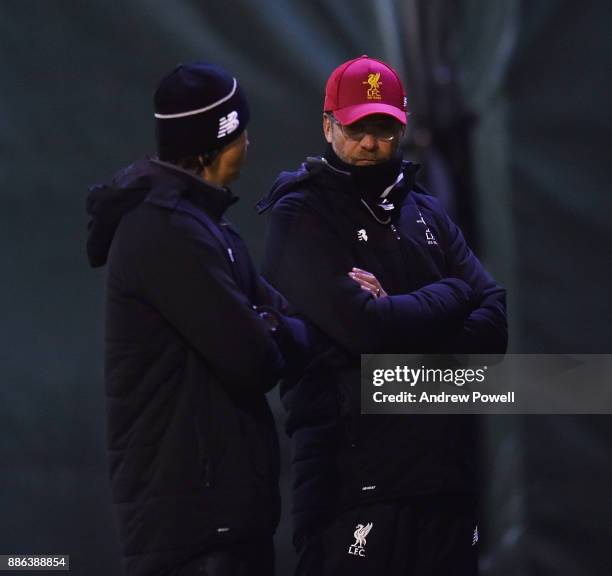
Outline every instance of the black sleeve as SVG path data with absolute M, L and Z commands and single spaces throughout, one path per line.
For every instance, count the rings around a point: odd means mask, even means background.
M 236 284 L 224 254 L 208 231 L 189 215 L 176 212 L 169 216 L 170 222 L 162 234 L 151 237 L 146 256 L 139 263 L 139 273 L 143 287 L 153 304 L 187 343 L 199 353 L 222 383 L 238 392 L 265 392 L 275 385 L 283 364 L 277 345 L 266 324 L 258 315 L 249 301 Z
M 491 276 L 485 269 L 466 243 L 461 231 L 451 220 L 448 216 L 444 215 L 444 227 L 446 231 L 446 249 L 448 273 L 462 279 L 474 289 L 475 299 L 475 307 L 463 324 L 463 328 L 450 345 L 453 353 L 473 353 L 490 354 L 505 353 L 507 345 L 506 292 Z
M 452 325 L 455 330 L 458 322 L 463 322 L 472 309 L 472 290 L 463 280 L 452 278 L 444 279 L 408 294 L 375 299 L 365 292 L 347 275 L 354 264 L 350 252 L 324 217 L 303 204 L 298 198 L 287 196 L 276 204 L 272 212 L 266 246 L 263 270 L 264 274 L 276 288 L 280 290 L 297 309 L 344 348 L 355 354 L 370 352 L 421 349 L 423 341 L 435 339 L 439 331 L 446 331 Z
M 263 278 L 259 276 L 258 294 L 260 303 L 257 309 L 267 311 L 276 317 L 278 324 L 278 330 L 274 333 L 285 362 L 285 368 L 282 374 L 282 378 L 288 378 L 295 374 L 301 373 L 312 360 L 327 349 L 332 343 L 329 338 L 293 308 L 283 295 L 279 292 Z

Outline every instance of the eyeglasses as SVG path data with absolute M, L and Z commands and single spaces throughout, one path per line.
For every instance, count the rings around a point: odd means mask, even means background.
M 348 139 L 358 141 L 362 140 L 366 135 L 370 135 L 381 141 L 390 142 L 400 137 L 402 133 L 402 125 L 389 117 L 372 120 L 371 118 L 366 118 L 348 125 L 343 125 L 330 113 L 324 114 L 335 124 L 339 127 L 344 136 Z

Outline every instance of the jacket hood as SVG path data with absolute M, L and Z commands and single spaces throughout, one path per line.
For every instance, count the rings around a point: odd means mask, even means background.
M 325 162 L 319 158 L 307 158 L 306 162 L 303 163 L 297 171 L 284 171 L 280 173 L 272 186 L 270 191 L 256 204 L 256 210 L 259 215 L 272 206 L 298 184 L 312 177 L 309 164 L 316 162 Z
M 238 200 L 227 187 L 218 187 L 177 166 L 152 158 L 138 161 L 117 173 L 109 184 L 96 185 L 90 188 L 86 204 L 86 208 L 90 218 L 88 225 L 87 253 L 90 265 L 95 268 L 105 265 L 113 238 L 123 216 L 140 204 L 145 201 L 167 209 L 177 209 L 183 196 L 189 196 L 191 202 L 217 220 L 221 218 L 226 209 Z M 183 210 L 187 209 L 181 204 Z
M 269 192 L 257 203 L 256 208 L 258 214 L 261 214 L 271 207 L 284 196 L 293 190 L 296 186 L 305 181 L 316 178 L 329 178 L 340 179 L 349 183 L 351 179 L 351 174 L 334 167 L 322 157 L 308 157 L 297 171 L 289 172 L 285 171 L 280 173 Z M 403 183 L 408 186 L 408 190 L 412 189 L 415 185 L 415 180 L 416 174 L 420 168 L 420 165 L 407 161 L 402 162 Z
M 87 255 L 90 265 L 95 268 L 106 264 L 108 253 L 115 233 L 123 215 L 128 212 L 142 202 L 151 190 L 151 180 L 149 162 L 145 160 L 141 160 L 125 168 L 115 175 L 109 184 L 100 184 L 90 187 L 86 202 L 86 210 L 90 217 L 88 224 Z

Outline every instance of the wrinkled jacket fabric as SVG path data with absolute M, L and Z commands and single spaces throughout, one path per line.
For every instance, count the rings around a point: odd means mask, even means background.
M 106 346 L 105 369 L 108 455 L 114 502 L 127 574 L 137 576 L 166 574 L 176 566 L 227 542 L 273 533 L 279 517 L 278 471 L 278 447 L 273 419 L 265 397 L 283 371 L 282 334 L 277 340 L 253 308 L 254 304 L 284 308 L 284 301 L 258 278 L 242 240 L 222 214 L 236 200 L 227 189 L 216 188 L 178 168 L 151 160 L 142 160 L 121 171 L 109 185 L 92 187 L 87 204 L 91 216 L 88 253 L 92 266 L 106 265 Z
M 418 166 L 405 162 L 400 177 L 387 196 L 384 208 L 371 198 L 362 198 L 355 190 L 351 174 L 336 169 L 320 158 L 310 158 L 298 171 L 282 173 L 269 194 L 258 205 L 259 212 L 271 211 L 263 267 L 264 276 L 307 318 L 333 339 L 338 349 L 298 379 L 285 381 L 280 391 L 288 414 L 287 430 L 293 438 L 294 514 L 296 537 L 320 530 L 327 520 L 341 508 L 379 500 L 454 493 L 472 499 L 475 488 L 474 421 L 472 417 L 448 416 L 360 415 L 360 353 L 503 353 L 507 343 L 505 291 L 494 281 L 468 247 L 458 227 L 450 220 L 437 200 L 426 193 L 414 180 Z M 390 296 L 376 299 L 359 287 L 347 274 L 354 266 L 373 273 Z

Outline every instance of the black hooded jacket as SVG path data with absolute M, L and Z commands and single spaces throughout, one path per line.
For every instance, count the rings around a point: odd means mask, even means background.
M 338 349 L 299 379 L 285 382 L 280 392 L 288 412 L 288 430 L 294 441 L 294 516 L 297 535 L 319 531 L 334 510 L 362 502 L 445 493 L 469 495 L 474 492 L 474 423 L 471 417 L 360 415 L 360 353 L 504 353 L 507 341 L 505 291 L 492 279 L 466 244 L 461 233 L 436 200 L 424 192 L 414 179 L 418 166 L 405 162 L 395 170 L 396 182 L 387 189 L 386 201 L 358 189 L 351 174 L 333 167 L 323 158 L 309 158 L 297 172 L 282 172 L 269 194 L 257 205 L 260 212 L 271 210 L 263 267 L 264 276 L 309 320 L 334 340 Z M 353 266 L 373 273 L 390 296 L 377 299 L 363 290 L 347 275 Z
M 121 171 L 109 185 L 92 187 L 87 204 L 91 219 L 87 250 L 92 267 L 106 264 L 106 356 L 107 440 L 111 480 L 127 574 L 137 576 L 165 574 L 175 567 L 225 542 L 273 534 L 279 518 L 278 447 L 273 419 L 265 397 L 282 373 L 286 358 L 302 353 L 306 332 L 300 320 L 280 316 L 281 328 L 275 334 L 253 306 L 287 307 L 283 299 L 257 277 L 243 241 L 222 215 L 235 200 L 229 190 L 214 187 L 176 167 L 152 160 L 142 160 Z

